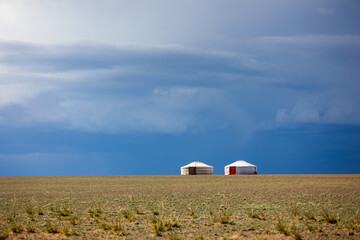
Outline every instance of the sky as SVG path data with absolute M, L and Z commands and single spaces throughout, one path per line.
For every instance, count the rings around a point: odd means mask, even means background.
M 360 172 L 360 7 L 359 0 L 321 0 L 317 1 L 273 0 L 247 0 L 237 1 L 203 0 L 165 1 L 65 0 L 61 1 L 33 0 L 0 0 L 0 176 L 135 175 L 179 175 L 181 166 L 193 161 L 200 161 L 214 166 L 214 174 L 223 174 L 225 165 L 238 160 L 244 160 L 258 166 L 258 174 L 351 174 Z

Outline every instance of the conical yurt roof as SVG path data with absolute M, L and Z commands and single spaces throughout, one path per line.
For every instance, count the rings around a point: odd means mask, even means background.
M 225 166 L 226 167 L 234 166 L 239 167 L 256 167 L 256 166 L 247 162 L 243 160 L 239 160 L 237 161 L 236 161 L 230 164 Z
M 180 168 L 193 167 L 206 167 L 213 168 L 213 167 L 204 163 L 197 161 L 193 161 L 195 162 L 192 162 Z

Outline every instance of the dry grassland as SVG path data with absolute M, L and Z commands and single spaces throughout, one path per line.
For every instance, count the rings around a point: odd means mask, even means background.
M 360 239 L 360 175 L 260 175 L 256 176 L 114 176 L 92 177 L 0 177 L 0 239 L 116 239 L 120 238 L 131 239 L 237 239 L 241 238 L 266 239 Z

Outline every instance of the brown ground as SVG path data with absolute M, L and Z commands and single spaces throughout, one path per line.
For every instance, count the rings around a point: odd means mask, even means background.
M 157 238 L 176 239 L 236 239 L 240 238 L 259 239 L 327 239 L 331 238 L 344 239 L 360 239 L 360 175 L 259 175 L 255 176 L 124 176 L 82 177 L 0 177 L 0 239 L 115 239 L 119 238 L 134 239 L 153 239 Z

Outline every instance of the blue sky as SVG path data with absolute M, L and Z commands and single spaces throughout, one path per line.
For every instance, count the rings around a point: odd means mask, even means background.
M 356 0 L 298 1 L 281 0 L 273 1 L 111 1 L 62 1 L 2 0 L 0 7 L 0 176 L 77 175 L 108 175 L 179 174 L 179 168 L 192 161 L 201 161 L 214 166 L 214 173 L 222 174 L 224 165 L 240 159 L 256 164 L 261 174 L 313 173 L 360 173 L 360 27 L 360 3 Z

